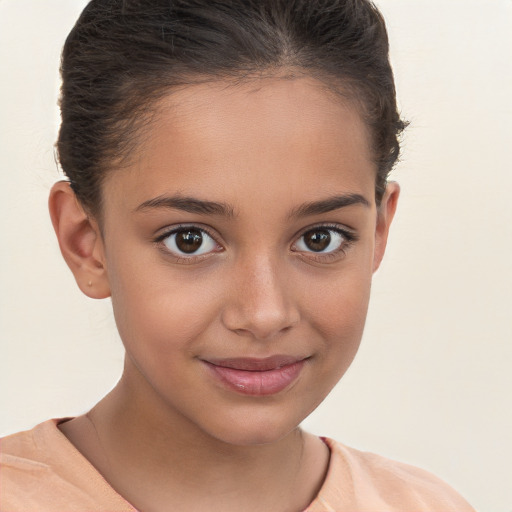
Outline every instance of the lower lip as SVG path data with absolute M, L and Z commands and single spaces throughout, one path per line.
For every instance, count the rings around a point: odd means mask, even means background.
M 242 370 L 219 366 L 206 362 L 207 367 L 211 369 L 212 373 L 225 385 L 229 388 L 239 393 L 254 396 L 263 396 L 276 394 L 288 388 L 298 377 L 305 363 L 305 359 L 279 368 L 265 371 L 254 371 Z

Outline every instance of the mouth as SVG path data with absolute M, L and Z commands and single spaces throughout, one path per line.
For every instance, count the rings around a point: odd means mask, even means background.
M 308 358 L 300 358 L 291 356 L 278 355 L 266 358 L 242 358 L 201 360 L 211 373 L 223 386 L 242 394 L 257 396 L 263 396 L 276 394 L 290 387 L 298 378 Z

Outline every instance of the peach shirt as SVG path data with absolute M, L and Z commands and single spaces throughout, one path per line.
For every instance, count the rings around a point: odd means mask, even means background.
M 0 440 L 0 512 L 137 512 L 135 508 L 112 489 L 107 482 L 67 439 L 56 426 L 61 420 L 48 420 L 27 432 L 15 434 Z M 318 495 L 305 512 L 475 512 L 465 500 L 438 478 L 423 470 L 369 453 L 361 452 L 347 447 L 330 439 L 324 439 L 332 454 L 326 479 Z

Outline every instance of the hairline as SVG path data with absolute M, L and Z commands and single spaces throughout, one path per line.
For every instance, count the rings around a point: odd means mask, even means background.
M 360 115 L 366 132 L 370 156 L 375 153 L 372 143 L 372 131 L 367 120 L 366 104 L 361 97 L 363 93 L 357 85 L 357 80 L 349 78 L 343 79 L 320 70 L 288 65 L 279 65 L 245 72 L 238 71 L 201 74 L 196 72 L 182 73 L 172 84 L 170 79 L 168 85 L 156 85 L 149 95 L 141 95 L 142 101 L 134 100 L 132 112 L 128 127 L 122 121 L 118 121 L 114 131 L 118 133 L 117 138 L 121 138 L 119 134 L 126 135 L 125 142 L 129 142 L 130 150 L 126 153 L 117 157 L 106 156 L 100 164 L 103 168 L 98 185 L 99 197 L 95 208 L 91 209 L 88 205 L 82 205 L 101 227 L 103 220 L 104 206 L 103 185 L 114 173 L 121 172 L 134 163 L 133 156 L 146 141 L 151 128 L 165 109 L 173 108 L 172 96 L 191 87 L 207 85 L 225 85 L 225 90 L 276 79 L 285 80 L 312 79 L 317 86 L 334 100 L 339 101 L 344 105 L 354 109 Z M 137 86 L 134 86 L 132 96 L 137 93 Z M 376 181 L 378 177 L 378 169 L 376 169 Z

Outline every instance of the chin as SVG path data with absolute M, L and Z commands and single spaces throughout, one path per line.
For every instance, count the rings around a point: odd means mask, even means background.
M 248 447 L 262 445 L 267 445 L 279 442 L 285 438 L 294 431 L 298 431 L 300 423 L 303 419 L 302 415 L 292 415 L 292 417 L 283 417 L 283 411 L 267 411 L 263 414 L 258 414 L 253 411 L 240 411 L 236 418 L 228 415 L 219 422 L 216 422 L 203 430 L 212 437 L 220 441 L 231 445 Z
M 234 431 L 224 432 L 217 436 L 216 436 L 218 440 L 230 445 L 243 447 L 247 447 L 269 445 L 279 442 L 286 437 L 292 432 L 300 427 L 296 426 L 291 429 L 286 431 L 269 429 L 259 430 L 253 430 L 255 429 L 234 432 Z

